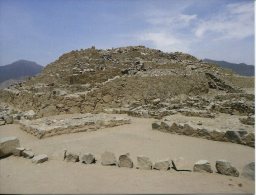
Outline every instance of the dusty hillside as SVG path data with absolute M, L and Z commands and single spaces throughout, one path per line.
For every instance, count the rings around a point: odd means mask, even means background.
M 93 47 L 88 49 L 67 53 L 63 55 L 57 60 L 46 67 L 41 74 L 23 83 L 18 84 L 8 89 L 1 91 L 0 100 L 12 105 L 22 110 L 34 110 L 40 116 L 69 113 L 101 112 L 108 108 L 137 107 L 142 106 L 150 107 L 156 99 L 160 99 L 162 103 L 171 104 L 178 104 L 183 107 L 186 106 L 198 108 L 204 108 L 211 102 L 205 103 L 209 99 L 214 99 L 215 95 L 224 95 L 230 93 L 235 93 L 234 97 L 231 102 L 222 102 L 221 105 L 225 103 L 224 109 L 220 108 L 216 105 L 218 111 L 229 112 L 237 111 L 241 114 L 247 114 L 252 113 L 254 109 L 253 103 L 254 95 L 247 95 L 242 91 L 240 81 L 231 71 L 220 68 L 215 65 L 207 63 L 197 59 L 191 55 L 178 52 L 172 53 L 165 53 L 159 50 L 151 49 L 141 46 L 128 47 L 99 50 Z M 200 105 L 196 104 L 189 105 L 188 98 L 197 96 L 205 97 L 199 101 Z M 233 102 L 240 101 L 241 94 L 243 97 L 243 103 L 245 108 L 251 108 L 248 110 L 242 109 Z M 153 110 L 159 109 L 153 105 Z M 179 97 L 183 95 L 183 99 Z

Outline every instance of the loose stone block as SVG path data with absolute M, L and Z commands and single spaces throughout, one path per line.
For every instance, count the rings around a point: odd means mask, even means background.
M 37 163 L 35 164 L 46 162 L 44 161 L 48 161 L 48 156 L 46 154 L 42 154 L 40 155 L 34 156 L 32 160 L 32 163 Z
M 242 176 L 243 176 L 251 180 L 255 180 L 255 162 L 252 162 L 250 163 L 245 166 L 244 167 L 242 171 Z
M 161 160 L 163 161 L 159 161 L 155 163 L 153 168 L 157 170 L 163 170 L 167 171 L 168 170 L 170 166 L 170 162 L 167 160 Z
M 114 154 L 114 153 L 106 151 L 107 152 L 104 152 L 101 156 L 101 164 L 104 165 L 116 165 L 117 161 L 116 162 L 116 158 Z
M 64 160 L 68 162 L 78 162 L 79 160 L 79 155 L 69 152 L 68 153 L 66 149 L 64 152 Z
M 199 160 L 199 161 L 195 163 L 193 170 L 195 172 L 207 172 L 211 173 L 213 172 L 210 164 L 207 160 Z
M 94 161 L 96 161 L 94 156 L 93 155 L 89 153 L 90 154 L 84 154 L 81 158 L 81 162 L 87 164 L 92 164 L 96 162 Z
M 133 168 L 133 163 L 130 157 L 129 158 L 129 153 L 127 154 L 121 155 L 119 158 L 119 164 L 118 162 L 119 167 L 122 167 Z
M 26 149 L 22 147 L 18 147 L 16 148 L 12 151 L 12 154 L 15 156 L 22 156 L 22 152 Z
M 22 151 L 21 155 L 25 158 L 29 158 L 29 159 L 34 157 L 34 153 L 32 151 L 28 150 L 23 150 L 25 151 Z
M 219 173 L 225 175 L 237 177 L 239 176 L 239 172 L 236 168 L 231 165 L 231 163 L 225 160 L 219 160 L 217 161 L 216 162 L 216 168 L 218 172 Z
M 147 170 L 151 170 L 152 168 L 152 163 L 148 157 L 142 156 L 138 156 L 137 159 L 137 167 L 138 169 Z

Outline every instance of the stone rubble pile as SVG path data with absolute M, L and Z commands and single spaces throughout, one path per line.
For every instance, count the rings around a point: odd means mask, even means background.
M 5 105 L 0 104 L 0 126 L 3 125 L 12 124 L 19 121 L 23 119 L 23 120 L 26 119 L 30 120 L 36 118 L 36 113 L 32 110 L 27 111 L 23 112 L 17 110 L 10 107 L 11 106 Z
M 244 130 L 236 130 L 238 131 L 233 130 L 221 131 L 214 129 L 209 128 L 200 124 L 196 125 L 193 125 L 189 123 L 179 123 L 168 121 L 162 120 L 164 121 L 157 121 L 152 123 L 152 128 L 153 130 L 157 130 L 169 133 L 173 133 L 176 134 L 189 136 L 202 138 L 210 140 L 218 141 L 229 142 L 246 145 L 251 147 L 255 147 L 255 137 L 253 132 L 248 132 Z
M 48 156 L 45 154 L 40 154 L 36 155 L 34 152 L 29 149 L 26 149 L 20 146 L 20 142 L 18 138 L 16 137 L 3 137 L 1 138 L 0 139 L 0 159 L 12 155 L 19 157 L 23 157 L 28 159 L 32 159 L 32 163 L 39 164 L 37 163 L 42 163 L 46 161 L 48 161 Z
M 241 119 L 241 123 L 250 125 L 254 125 L 254 116 L 253 118 L 254 110 L 254 101 L 248 99 L 252 97 L 247 97 L 243 100 L 238 96 L 231 99 L 221 99 L 220 95 L 214 99 L 210 100 L 206 98 L 198 96 L 193 97 L 187 97 L 186 99 L 176 98 L 161 100 L 160 98 L 154 99 L 142 105 L 140 102 L 132 102 L 131 104 L 124 107 L 114 108 L 107 108 L 103 110 L 107 113 L 126 114 L 131 116 L 138 117 L 150 118 L 151 117 L 160 119 L 166 116 L 175 114 L 180 113 L 186 116 L 192 116 L 207 118 L 214 118 L 216 113 L 238 114 L 242 116 L 249 115 L 248 119 Z
M 227 101 L 214 100 L 216 94 L 230 95 L 239 96 L 240 93 L 245 97 L 248 95 L 235 86 L 228 78 L 237 76 L 229 71 L 221 68 L 215 65 L 204 62 L 188 54 L 178 52 L 172 53 L 166 53 L 159 50 L 147 48 L 142 46 L 114 48 L 105 50 L 97 49 L 95 47 L 73 51 L 65 54 L 45 68 L 42 73 L 23 83 L 20 83 L 0 92 L 0 100 L 14 106 L 23 111 L 34 110 L 37 116 L 42 117 L 60 114 L 81 113 L 98 113 L 110 108 L 123 108 L 124 104 L 129 104 L 129 111 L 133 116 L 150 117 L 162 117 L 179 111 L 190 115 L 196 114 L 205 117 L 211 117 L 211 111 L 223 112 L 232 114 L 237 113 L 245 116 L 247 112 L 254 113 L 253 101 L 249 101 L 239 98 L 232 99 L 226 98 Z M 185 95 L 196 99 L 178 103 L 168 102 L 168 99 L 175 98 L 179 99 L 179 95 Z M 209 102 L 208 100 L 196 101 L 197 97 L 211 92 L 213 90 L 217 93 L 213 95 L 213 100 Z M 161 98 L 161 102 L 170 104 L 165 106 L 153 103 L 154 99 Z M 134 101 L 140 102 L 137 107 L 132 107 Z M 212 110 L 207 108 L 213 101 Z M 189 107 L 192 111 L 186 111 Z M 207 113 L 203 113 L 205 109 Z

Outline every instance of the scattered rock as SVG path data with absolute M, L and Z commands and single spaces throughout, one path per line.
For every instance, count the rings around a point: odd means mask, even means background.
M 213 172 L 210 164 L 207 160 L 199 160 L 199 161 L 195 163 L 193 170 L 195 172 L 207 172 L 211 173 Z
M 104 165 L 116 165 L 117 161 L 116 162 L 116 158 L 114 154 L 114 153 L 106 151 L 107 152 L 104 152 L 101 156 L 101 164 Z
M 157 170 L 162 170 L 167 171 L 169 169 L 170 165 L 169 161 L 167 160 L 162 160 L 164 161 L 159 161 L 155 163 L 153 168 Z
M 152 168 L 152 163 L 148 157 L 142 156 L 138 156 L 137 159 L 137 167 L 138 169 L 147 170 L 151 170 Z
M 46 162 L 44 161 L 48 161 L 48 156 L 45 154 L 40 154 L 42 155 L 37 155 L 32 158 L 32 163 L 37 163 L 35 164 Z
M 177 158 L 179 159 L 171 160 L 172 168 L 177 171 L 186 171 L 191 172 L 191 171 L 188 167 L 187 169 L 188 165 L 184 162 L 184 158 L 182 157 Z
M 23 151 L 22 151 L 21 155 L 25 158 L 29 158 L 29 159 L 34 157 L 34 153 L 30 150 L 25 150 Z
M 8 116 L 8 115 L 4 117 L 4 119 L 7 125 L 8 124 L 12 124 L 13 122 L 13 116 Z
M 245 118 L 239 118 L 240 122 L 247 125 L 254 125 L 255 123 L 255 117 L 253 116 L 249 116 Z
M 79 160 L 79 155 L 69 152 L 68 153 L 66 149 L 64 152 L 64 160 L 68 162 L 78 162 Z
M 236 168 L 231 165 L 231 163 L 225 160 L 219 160 L 217 161 L 216 162 L 216 168 L 218 172 L 219 173 L 225 175 L 237 177 L 239 176 L 239 172 Z
M 160 129 L 161 127 L 161 122 L 153 122 L 152 125 L 152 129 Z
M 245 166 L 244 167 L 242 171 L 242 174 L 241 175 L 251 180 L 255 180 L 255 162 L 252 162 L 250 163 Z
M 23 115 L 25 119 L 27 119 L 31 120 L 35 118 L 36 117 L 36 113 L 32 110 L 31 110 L 24 112 Z
M 5 123 L 6 123 L 4 119 L 0 118 L 0 126 L 5 125 Z
M 15 156 L 22 156 L 22 152 L 26 149 L 22 147 L 18 147 L 16 148 L 12 151 L 12 154 Z
M 250 133 L 246 134 L 246 135 L 242 137 L 242 141 L 247 145 L 253 147 L 255 146 L 255 134 L 253 133 Z
M 92 164 L 96 162 L 95 158 L 92 154 L 88 153 L 90 154 L 84 154 L 81 158 L 81 162 L 87 164 Z
M 8 156 L 8 155 L 12 154 L 12 151 L 16 148 L 20 146 L 20 142 L 19 142 L 18 138 L 14 137 L 2 137 L 4 138 L 0 138 L 0 157 Z
M 225 137 L 229 140 L 236 143 L 241 143 L 241 138 L 239 132 L 235 131 L 226 131 L 225 135 L 223 136 Z
M 129 158 L 129 153 L 122 155 L 119 157 L 119 162 L 118 163 L 119 167 L 122 167 L 133 168 L 133 163 L 130 157 Z

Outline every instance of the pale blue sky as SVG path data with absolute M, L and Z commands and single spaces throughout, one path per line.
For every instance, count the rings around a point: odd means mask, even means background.
M 160 49 L 169 52 L 180 51 L 192 54 L 199 58 L 208 58 L 239 63 L 244 62 L 250 64 L 254 64 L 254 4 L 253 0 L 0 0 L 0 65 L 8 64 L 19 59 L 25 59 L 35 61 L 40 64 L 45 65 L 55 60 L 64 53 L 73 50 L 90 47 L 94 45 L 98 48 L 108 48 L 132 45 L 144 45 L 148 47 Z

